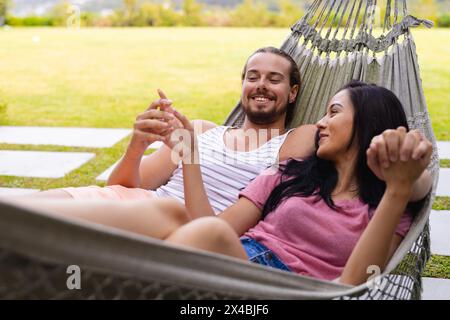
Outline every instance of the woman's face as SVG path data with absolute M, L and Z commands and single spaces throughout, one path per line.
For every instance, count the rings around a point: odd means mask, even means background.
M 347 90 L 343 90 L 338 93 L 331 99 L 327 109 L 326 114 L 322 119 L 318 121 L 317 126 L 319 133 L 319 147 L 317 151 L 317 156 L 325 160 L 336 161 L 340 159 L 348 160 L 350 153 L 354 155 L 355 147 L 355 143 L 353 143 L 352 147 L 348 148 L 352 136 L 354 115 L 354 108 Z

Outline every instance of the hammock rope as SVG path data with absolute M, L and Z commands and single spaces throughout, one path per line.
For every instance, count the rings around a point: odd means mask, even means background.
M 439 162 L 435 139 L 427 109 L 422 86 L 415 44 L 410 29 L 422 25 L 428 28 L 433 26 L 433 22 L 408 15 L 406 0 L 386 0 L 386 11 L 381 28 L 383 32 L 378 38 L 374 36 L 376 24 L 376 10 L 379 0 L 362 0 L 324 1 L 316 0 L 311 5 L 306 15 L 291 27 L 292 32 L 280 48 L 292 56 L 299 66 L 302 77 L 302 87 L 299 94 L 295 115 L 290 127 L 317 122 L 325 112 L 327 102 L 338 89 L 350 80 L 355 79 L 378 84 L 391 90 L 397 95 L 404 106 L 410 127 L 421 131 L 433 143 L 434 151 L 429 169 L 434 178 L 433 192 L 427 203 L 415 219 L 413 226 L 387 267 L 382 282 L 382 287 L 375 290 L 368 290 L 360 297 L 367 299 L 401 299 L 420 298 L 421 290 L 421 273 L 430 255 L 430 244 L 428 219 L 438 179 Z M 244 116 L 239 104 L 227 119 L 227 123 L 238 126 L 242 123 Z
M 369 286 L 365 284 L 353 287 L 302 276 L 244 262 L 218 254 L 184 250 L 170 246 L 160 241 L 101 226 L 66 220 L 35 211 L 31 211 L 0 203 L 0 298 L 15 299 L 57 298 L 78 299 L 335 299 L 421 299 L 421 274 L 430 255 L 430 240 L 428 220 L 438 180 L 439 162 L 435 140 L 425 102 L 414 41 L 409 29 L 421 25 L 431 28 L 432 22 L 409 16 L 405 0 L 386 0 L 386 11 L 382 25 L 383 34 L 378 37 L 373 36 L 376 25 L 376 9 L 381 1 L 371 0 L 314 0 L 305 15 L 291 27 L 292 32 L 281 47 L 298 63 L 302 77 L 302 85 L 291 127 L 307 123 L 314 123 L 324 114 L 327 102 L 338 89 L 352 79 L 373 82 L 392 90 L 404 105 L 410 127 L 420 129 L 433 144 L 434 151 L 429 169 L 434 178 L 433 191 L 427 198 L 423 207 L 415 218 L 409 231 L 378 281 Z M 82 290 L 67 290 L 67 265 L 78 264 L 82 271 Z M 239 103 L 224 124 L 240 126 L 245 118 Z M 403 34 L 404 38 L 400 44 L 399 39 Z

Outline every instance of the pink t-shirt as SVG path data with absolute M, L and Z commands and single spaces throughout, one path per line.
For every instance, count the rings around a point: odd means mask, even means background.
M 374 214 L 374 210 L 359 200 L 345 200 L 335 201 L 335 205 L 341 207 L 336 211 L 332 210 L 322 199 L 318 201 L 316 196 L 308 197 L 292 197 L 284 201 L 262 221 L 243 235 L 259 242 L 271 250 L 293 271 L 297 273 L 322 279 L 333 280 L 340 276 L 347 261 L 358 240 L 367 226 L 370 218 Z M 273 189 L 280 183 L 280 173 L 268 174 L 263 173 L 250 183 L 240 194 L 251 201 L 261 210 Z M 407 212 L 402 218 L 396 230 L 397 234 L 404 237 L 408 231 L 412 222 L 412 216 Z

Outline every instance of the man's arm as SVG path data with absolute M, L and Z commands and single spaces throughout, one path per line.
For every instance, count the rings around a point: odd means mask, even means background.
M 421 200 L 425 198 L 431 190 L 433 181 L 430 172 L 427 170 L 425 170 L 418 180 L 414 184 L 410 200 L 410 202 L 416 202 Z
M 150 144 L 157 141 L 165 141 L 166 136 L 172 132 L 173 128 L 172 122 L 175 118 L 172 113 L 166 111 L 170 106 L 172 102 L 167 99 L 160 99 L 153 102 L 146 111 L 138 115 L 134 123 L 133 134 L 129 145 L 126 152 L 108 179 L 108 185 L 121 185 L 130 188 L 142 188 L 140 170 L 141 162 L 145 152 Z M 167 152 L 159 152 L 151 162 L 162 163 L 167 156 Z M 168 175 L 168 170 L 162 174 Z
M 162 90 L 157 89 L 160 99 L 156 100 L 148 107 L 146 111 L 138 115 L 134 124 L 133 135 L 130 143 L 125 154 L 111 174 L 107 183 L 109 185 L 120 185 L 130 188 L 134 188 L 155 189 L 166 183 L 171 176 L 179 164 L 172 161 L 171 148 L 167 144 L 173 131 L 180 126 L 173 114 L 175 110 L 172 106 L 172 101 L 168 99 Z M 160 149 L 149 156 L 144 157 L 144 154 L 150 144 L 157 141 L 166 143 Z M 195 122 L 202 132 L 216 126 L 214 123 L 200 120 Z
M 171 149 L 164 145 L 147 157 L 140 153 L 136 153 L 128 150 L 119 162 L 111 174 L 108 180 L 108 185 L 121 185 L 128 188 L 137 188 L 152 189 L 158 187 L 168 180 L 177 166 L 170 161 L 171 157 Z
M 139 173 L 140 174 L 141 188 L 154 190 L 163 185 L 169 180 L 175 170 L 178 166 L 178 163 L 172 158 L 172 149 L 165 145 L 164 144 L 161 148 L 152 154 L 144 158 L 141 163 Z M 195 120 L 191 122 L 193 127 L 198 128 L 198 133 L 203 133 L 217 126 L 215 123 L 203 120 Z
M 143 156 L 145 149 L 141 148 L 133 149 L 131 143 L 127 151 L 114 170 L 108 180 L 108 185 L 114 185 L 118 184 L 130 188 L 141 188 L 149 190 L 154 190 L 166 183 L 170 178 L 177 167 L 178 163 L 174 162 L 172 158 L 172 150 L 165 144 L 152 154 L 147 156 Z M 199 128 L 199 132 L 202 133 L 217 126 L 213 122 L 201 120 L 195 120 L 191 123 Z

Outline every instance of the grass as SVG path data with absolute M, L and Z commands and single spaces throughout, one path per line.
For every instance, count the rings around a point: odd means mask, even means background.
M 258 47 L 269 45 L 280 46 L 287 34 L 287 29 L 180 28 L 106 29 L 90 29 L 72 30 L 52 28 L 24 28 L 18 29 L 0 30 L 0 40 L 4 45 L 0 47 L 0 69 L 2 73 L 0 80 L 0 120 L 3 124 L 18 125 L 61 126 L 129 128 L 137 114 L 143 111 L 150 102 L 156 98 L 156 88 L 162 88 L 175 102 L 177 107 L 192 119 L 201 118 L 221 123 L 240 96 L 240 72 L 247 56 Z M 450 50 L 443 39 L 450 36 L 450 30 L 440 29 L 432 30 L 419 29 L 414 30 L 425 93 L 437 138 L 441 140 L 450 140 L 450 112 L 447 106 L 450 96 Z
M 440 278 L 450 279 L 450 256 L 446 256 L 432 255 L 425 268 L 423 276 L 425 277 Z M 433 206 L 433 210 L 450 210 L 450 197 L 436 197 Z
M 433 210 L 450 210 L 450 197 L 436 197 L 433 206 Z
M 131 128 L 136 115 L 144 111 L 151 101 L 157 99 L 156 88 L 162 88 L 175 103 L 176 107 L 191 119 L 205 119 L 221 124 L 240 97 L 240 73 L 246 57 L 258 47 L 270 45 L 279 47 L 288 34 L 287 29 L 185 28 L 102 29 L 71 30 L 52 28 L 22 28 L 17 29 L 0 29 L 0 71 L 0 125 L 31 126 L 61 126 L 115 128 Z M 450 98 L 450 48 L 445 40 L 450 37 L 450 29 L 418 29 L 413 31 L 416 42 L 424 90 L 435 134 L 438 140 L 450 140 L 450 110 L 447 105 Z M 45 189 L 71 186 L 104 185 L 94 179 L 120 158 L 129 141 L 129 136 L 113 147 L 100 149 L 47 146 L 13 145 L 0 144 L 0 150 L 78 151 L 95 153 L 96 157 L 83 166 L 60 179 L 42 179 L 0 176 L 0 186 Z M 427 266 L 424 276 L 450 278 L 450 257 L 433 256 Z M 432 207 L 436 210 L 450 210 L 450 198 L 438 197 Z M 441 167 L 450 167 L 450 160 L 441 160 Z
M 121 141 L 111 148 L 88 148 L 74 147 L 52 146 L 49 145 L 45 146 L 4 144 L 0 144 L 0 150 L 33 151 L 71 152 L 86 152 L 95 153 L 95 158 L 79 168 L 71 172 L 62 178 L 56 179 L 34 178 L 10 176 L 0 176 L 0 186 L 14 188 L 31 188 L 43 190 L 65 187 L 75 187 L 91 185 L 105 186 L 105 182 L 100 182 L 95 180 L 97 177 L 117 161 L 122 155 L 130 140 L 130 136 Z M 148 150 L 146 154 L 152 153 L 152 150 Z
M 73 187 L 92 185 L 96 184 L 102 186 L 105 184 L 94 180 L 99 175 L 120 158 L 124 149 L 128 143 L 129 138 L 126 138 L 112 148 L 99 149 L 91 148 L 79 148 L 71 147 L 49 146 L 15 145 L 10 145 L 0 144 L 0 149 L 5 150 L 47 151 L 72 152 L 88 152 L 95 153 L 95 158 L 79 168 L 71 172 L 62 178 L 56 179 L 32 178 L 26 177 L 4 176 L 0 176 L 0 185 L 15 188 L 34 188 L 42 190 L 64 187 L 75 186 Z
M 177 29 L 84 29 L 77 31 L 62 29 L 19 29 L 0 32 L 0 41 L 9 45 L 0 47 L 0 68 L 4 76 L 0 79 L 0 94 L 2 101 L 8 105 L 7 118 L 2 122 L 12 125 L 30 125 L 96 127 L 130 127 L 137 114 L 145 110 L 151 101 L 157 98 L 156 89 L 161 87 L 176 102 L 176 106 L 192 119 L 201 118 L 221 123 L 239 98 L 240 72 L 246 57 L 256 48 L 265 45 L 280 45 L 287 31 L 280 29 L 258 30 L 220 29 Z M 36 43 L 31 40 L 36 35 L 40 36 L 40 42 Z
M 443 168 L 450 168 L 450 159 L 441 159 L 440 162 L 440 167 Z
M 450 257 L 447 256 L 433 255 L 428 262 L 424 271 L 423 275 L 424 277 L 441 278 L 450 279 Z

